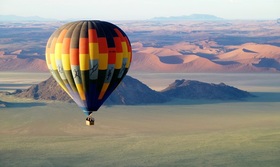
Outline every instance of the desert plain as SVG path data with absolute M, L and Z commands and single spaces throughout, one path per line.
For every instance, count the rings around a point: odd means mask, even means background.
M 177 100 L 163 104 L 145 105 L 122 105 L 104 106 L 95 114 L 96 124 L 92 126 L 85 126 L 85 116 L 75 104 L 55 101 L 41 101 L 30 99 L 25 99 L 8 96 L 2 91 L 1 100 L 6 102 L 7 107 L 0 109 L 0 166 L 138 166 L 250 166 L 280 166 L 280 144 L 280 96 L 279 87 L 274 82 L 279 82 L 279 74 L 255 74 L 255 80 L 250 80 L 252 74 L 208 74 L 208 78 L 208 82 L 220 82 L 226 77 L 226 83 L 239 87 L 250 87 L 247 85 L 256 85 L 248 90 L 257 96 L 239 101 L 187 100 Z M 30 73 L 25 75 L 18 73 L 9 73 L 5 78 L 1 72 L 1 78 L 12 81 L 13 89 L 16 89 L 16 84 L 25 77 L 33 76 L 34 80 L 27 81 L 23 84 L 34 84 L 46 79 L 47 74 Z M 137 77 L 152 88 L 158 88 L 160 79 L 168 79 L 166 75 L 153 74 L 157 76 L 159 81 L 151 80 L 152 74 L 135 74 L 130 75 Z M 184 78 L 207 78 L 201 74 L 185 74 Z M 1 84 L 1 90 L 6 90 L 7 85 Z M 172 80 L 175 74 L 167 76 Z M 245 82 L 235 82 L 238 78 Z M 261 82 L 265 78 L 266 82 Z
M 127 33 L 131 41 L 133 50 L 133 60 L 128 75 L 134 77 L 158 92 L 177 79 L 197 80 L 212 83 L 224 83 L 252 93 L 255 97 L 232 101 L 212 100 L 176 100 L 161 104 L 139 105 L 113 105 L 101 107 L 99 111 L 95 113 L 96 124 L 90 127 L 85 125 L 85 116 L 76 104 L 56 101 L 48 101 L 18 98 L 6 94 L 17 89 L 25 89 L 32 85 L 47 79 L 50 75 L 46 66 L 44 53 L 47 40 L 53 31 L 66 22 L 0 22 L 0 159 L 0 166 L 8 167 L 13 166 L 43 167 L 60 166 L 112 166 L 116 167 L 151 166 L 185 166 L 190 167 L 194 166 L 263 167 L 279 167 L 280 161 L 280 62 L 280 48 L 279 23 L 275 20 L 260 20 L 182 21 L 176 22 L 152 20 L 145 21 L 123 21 L 116 24 Z

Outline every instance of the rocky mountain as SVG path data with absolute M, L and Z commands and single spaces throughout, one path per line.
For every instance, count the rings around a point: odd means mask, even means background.
M 71 98 L 68 95 L 59 85 L 52 76 L 48 79 L 38 84 L 36 84 L 25 90 L 17 90 L 14 94 L 18 97 L 20 97 L 44 100 L 57 100 L 62 101 L 73 102 Z
M 120 84 L 107 100 L 106 100 L 105 104 L 126 104 L 130 105 L 156 103 L 162 103 L 166 102 L 170 99 L 169 98 L 151 89 L 140 81 L 129 76 L 126 76 Z
M 161 91 L 162 94 L 168 96 L 168 97 L 172 97 L 184 99 L 209 99 L 228 100 L 233 100 L 240 99 L 253 96 L 250 93 L 225 84 L 223 83 L 218 84 L 199 82 L 200 81 L 187 80 L 181 79 L 183 80 L 175 80 L 175 82 L 171 84 L 165 89 Z
M 185 80 L 177 80 L 171 84 L 165 89 L 159 92 L 155 91 L 151 89 L 147 86 L 136 79 L 135 79 L 127 75 L 117 88 L 106 101 L 105 104 L 110 105 L 117 104 L 130 105 L 145 104 L 164 103 L 169 101 L 175 98 L 190 99 L 206 99 L 210 100 L 214 99 L 223 100 L 237 100 L 248 97 L 253 96 L 249 93 L 238 89 L 221 83 L 219 84 L 205 83 L 197 81 Z M 58 100 L 62 101 L 73 102 L 69 96 L 64 92 L 51 76 L 49 79 L 36 85 L 31 86 L 29 89 L 16 91 L 13 95 L 20 97 L 37 99 L 46 100 Z

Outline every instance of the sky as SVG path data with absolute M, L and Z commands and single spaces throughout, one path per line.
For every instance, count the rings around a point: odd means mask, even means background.
M 244 20 L 249 19 L 259 20 L 274 19 L 280 18 L 280 0 L 0 0 L 0 15 L 36 16 L 61 20 L 70 19 L 119 20 L 144 20 L 156 17 L 163 17 L 178 16 L 196 14 L 209 14 L 228 19 L 240 19 Z

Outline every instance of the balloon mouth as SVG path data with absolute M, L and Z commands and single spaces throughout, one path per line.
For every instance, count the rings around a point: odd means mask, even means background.
M 83 111 L 86 116 L 90 116 L 93 112 L 97 112 L 95 111 L 89 111 L 83 110 Z
M 88 116 L 93 112 L 83 110 L 84 114 L 87 116 Z

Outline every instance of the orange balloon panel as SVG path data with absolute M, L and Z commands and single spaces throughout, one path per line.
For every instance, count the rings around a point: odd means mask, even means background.
M 59 84 L 72 98 L 87 115 L 99 109 L 99 108 L 119 84 L 126 74 L 130 65 L 132 57 L 132 52 L 131 45 L 127 36 L 121 29 L 112 23 L 101 21 L 78 21 L 66 24 L 62 26 L 53 33 L 49 39 L 46 48 L 46 61 L 49 69 L 56 80 Z

